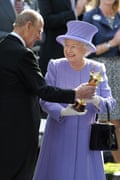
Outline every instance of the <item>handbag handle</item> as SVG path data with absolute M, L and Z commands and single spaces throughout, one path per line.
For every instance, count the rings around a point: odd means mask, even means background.
M 110 110 L 108 102 L 106 102 L 107 115 L 107 120 L 110 121 Z M 96 114 L 96 116 L 95 120 L 98 121 L 98 114 Z
M 106 102 L 107 115 L 107 120 L 110 121 L 110 110 L 108 102 Z

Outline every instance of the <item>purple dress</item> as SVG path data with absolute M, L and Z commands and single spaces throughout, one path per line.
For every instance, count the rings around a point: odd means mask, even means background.
M 39 156 L 35 172 L 34 180 L 106 180 L 104 172 L 103 165 L 102 153 L 99 151 L 93 151 L 89 150 L 90 125 L 94 120 L 95 114 L 99 110 L 91 103 L 87 104 L 87 112 L 85 115 L 81 115 L 61 117 L 60 115 L 61 109 L 68 105 L 66 104 L 53 103 L 42 101 L 41 104 L 43 108 L 49 115 L 48 115 L 46 127 L 43 142 Z M 90 75 L 89 75 L 92 70 L 98 71 L 102 68 L 102 74 L 104 81 L 100 83 L 97 89 L 97 93 L 101 96 L 100 104 L 100 108 L 99 112 L 106 112 L 105 103 L 107 99 L 112 110 L 115 104 L 115 101 L 112 97 L 110 88 L 108 84 L 108 80 L 106 76 L 105 68 L 104 64 L 90 60 L 86 59 L 87 63 L 83 69 L 79 71 L 72 69 L 68 62 L 65 58 L 55 60 L 50 60 L 48 67 L 48 72 L 46 75 L 46 80 L 48 84 L 64 88 L 74 88 L 82 83 L 88 82 Z

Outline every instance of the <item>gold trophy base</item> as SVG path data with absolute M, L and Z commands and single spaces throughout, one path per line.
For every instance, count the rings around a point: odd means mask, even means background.
M 78 99 L 78 101 L 77 99 L 75 103 L 74 103 L 72 107 L 73 107 L 73 109 L 79 112 L 85 112 L 85 110 L 86 104 L 84 100 L 82 100 Z

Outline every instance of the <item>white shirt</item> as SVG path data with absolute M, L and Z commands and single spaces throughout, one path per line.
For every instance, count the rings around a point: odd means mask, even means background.
M 15 32 L 14 31 L 10 33 L 12 35 L 16 37 L 21 41 L 24 46 L 26 46 L 25 42 L 22 37 Z

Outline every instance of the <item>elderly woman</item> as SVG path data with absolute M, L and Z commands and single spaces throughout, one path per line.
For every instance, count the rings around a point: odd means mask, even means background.
M 105 180 L 102 155 L 100 151 L 91 151 L 89 147 L 89 139 L 90 135 L 91 123 L 95 121 L 95 117 L 96 113 L 106 112 L 106 101 L 108 101 L 110 107 L 112 110 L 116 102 L 112 97 L 110 88 L 108 84 L 108 81 L 104 64 L 85 58 L 88 54 L 95 51 L 95 48 L 91 41 L 94 35 L 97 31 L 96 27 L 88 23 L 80 21 L 69 21 L 67 24 L 68 31 L 65 35 L 61 35 L 56 38 L 58 42 L 63 45 L 64 49 L 64 53 L 65 57 L 60 59 L 52 60 L 49 62 L 48 69 L 46 76 L 46 80 L 48 84 L 64 88 L 73 88 L 80 84 L 84 87 L 82 92 L 81 90 L 81 99 L 87 99 L 88 97 L 84 95 L 84 91 L 86 91 L 89 87 L 93 93 L 92 97 L 86 101 L 86 106 L 84 112 L 78 112 L 72 109 L 72 105 L 63 104 L 57 103 L 52 103 L 44 101 L 40 101 L 43 108 L 48 114 L 47 123 L 46 127 L 42 146 L 40 154 L 38 160 L 35 175 L 35 180 Z M 92 89 L 92 86 L 88 84 L 90 77 L 90 72 L 97 72 L 101 73 L 103 81 L 99 83 L 96 87 L 96 91 L 94 94 L 94 89 Z

